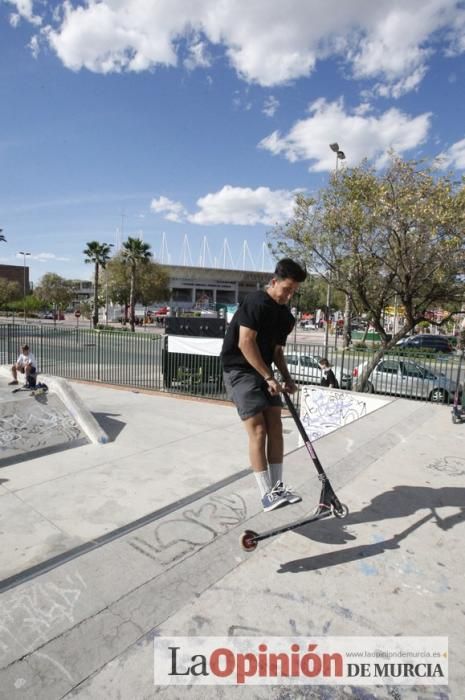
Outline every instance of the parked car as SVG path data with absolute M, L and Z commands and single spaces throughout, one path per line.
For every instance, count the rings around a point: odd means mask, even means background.
M 415 362 L 402 359 L 386 358 L 378 362 L 368 379 L 366 391 L 387 394 L 427 399 L 431 401 L 447 403 L 452 399 L 455 391 L 455 382 L 442 374 Z M 359 377 L 368 365 L 367 361 L 354 368 L 352 375 L 354 380 Z M 463 391 L 460 386 L 459 392 Z
M 397 344 L 401 349 L 411 348 L 434 353 L 444 353 L 448 354 L 454 351 L 447 337 L 445 336 L 425 334 L 419 334 L 400 339 Z
M 152 312 L 153 315 L 158 316 L 164 316 L 168 314 L 170 310 L 168 306 L 163 306 Z
M 39 313 L 39 318 L 41 318 L 47 320 L 64 320 L 65 318 L 63 312 L 62 312 L 47 311 L 40 314 Z
M 292 352 L 284 355 L 291 377 L 296 383 L 309 384 L 320 384 L 322 373 L 319 364 L 319 357 L 302 353 Z M 338 381 L 340 388 L 350 388 L 351 376 L 349 369 L 343 371 L 339 366 L 333 366 L 332 369 Z
M 447 339 L 453 350 L 455 350 L 458 348 L 458 344 L 459 336 L 457 335 L 444 335 L 446 336 L 441 336 Z

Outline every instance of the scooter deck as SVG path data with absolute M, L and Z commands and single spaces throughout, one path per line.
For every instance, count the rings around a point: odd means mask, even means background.
M 244 550 L 249 551 L 254 550 L 260 541 L 301 528 L 311 523 L 334 515 L 340 518 L 346 517 L 348 511 L 344 505 L 344 514 L 336 515 L 336 511 L 331 508 L 327 508 L 326 511 L 319 511 L 308 517 L 293 522 L 275 529 L 271 529 L 260 534 L 250 530 L 245 531 L 241 537 L 241 544 Z
M 300 520 L 295 521 L 279 527 L 271 529 L 262 533 L 257 533 L 251 530 L 246 530 L 241 536 L 240 541 L 242 548 L 246 551 L 253 551 L 261 540 L 267 539 L 289 531 L 295 530 L 313 522 L 329 517 L 333 515 L 338 518 L 345 518 L 348 514 L 348 508 L 340 502 L 332 488 L 326 476 L 320 476 L 321 481 L 323 482 L 320 497 L 320 501 L 314 513 Z
M 24 392 L 28 392 L 30 396 L 38 396 L 47 393 L 48 389 L 49 388 L 41 387 L 34 388 L 28 387 L 16 387 L 16 388 L 12 390 L 12 393 Z

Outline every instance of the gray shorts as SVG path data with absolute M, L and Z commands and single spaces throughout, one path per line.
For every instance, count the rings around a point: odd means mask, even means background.
M 265 409 L 271 407 L 282 407 L 282 401 L 280 395 L 271 395 L 269 391 L 267 382 L 256 372 L 248 372 L 236 369 L 232 369 L 223 373 L 224 382 L 228 396 L 234 403 L 241 419 L 245 420 L 261 412 Z

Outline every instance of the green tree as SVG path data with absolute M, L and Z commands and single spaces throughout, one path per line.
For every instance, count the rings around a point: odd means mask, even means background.
M 86 257 L 84 262 L 94 264 L 94 298 L 92 322 L 95 329 L 97 327 L 99 314 L 99 274 L 100 268 L 105 269 L 107 263 L 110 258 L 111 245 L 106 243 L 100 243 L 96 241 L 91 241 L 86 244 L 87 248 L 82 252 Z
M 40 299 L 34 294 L 28 294 L 25 299 L 24 302 L 26 313 L 37 313 L 42 307 L 42 303 Z
M 147 306 L 154 302 L 166 300 L 169 296 L 169 277 L 164 269 L 158 264 L 150 260 L 139 268 L 136 278 L 135 291 L 135 302 L 143 304 Z M 107 266 L 107 278 L 109 298 L 117 304 L 129 309 L 131 281 L 130 269 L 121 252 L 110 260 Z
M 381 339 L 381 346 L 360 378 L 358 388 L 364 388 L 368 376 L 382 355 L 421 321 L 428 320 L 428 311 L 448 305 L 449 311 L 438 325 L 444 325 L 454 312 L 460 311 L 464 293 L 463 277 L 465 270 L 465 187 L 448 176 L 439 176 L 430 166 L 414 161 L 408 161 L 392 156 L 386 169 L 380 174 L 365 163 L 358 167 L 340 172 L 317 197 L 297 196 L 293 220 L 271 232 L 275 251 L 301 257 L 310 269 L 349 297 L 357 312 L 367 314 Z M 384 309 L 393 303 L 396 296 L 404 311 L 406 324 L 391 338 L 384 325 Z
M 79 309 L 83 317 L 84 318 L 90 320 L 93 316 L 93 305 L 87 301 L 82 301 L 79 306 Z
M 129 268 L 130 276 L 130 293 L 129 298 L 130 320 L 131 331 L 135 332 L 135 314 L 136 292 L 136 281 L 138 270 L 147 265 L 151 258 L 150 245 L 144 242 L 139 238 L 129 237 L 123 244 L 122 256 Z
M 169 300 L 170 289 L 169 288 L 169 276 L 165 270 L 158 264 L 152 261 L 148 261 L 141 269 L 139 273 L 138 286 L 136 289 L 136 301 L 140 301 L 144 306 L 148 306 L 153 302 Z
M 325 309 L 327 301 L 327 282 L 317 275 L 310 274 L 300 287 L 299 292 L 299 309 L 304 312 L 315 312 L 316 309 Z M 333 291 L 330 303 L 331 308 L 342 309 L 344 304 L 344 295 L 336 290 Z
M 63 278 L 57 274 L 53 273 L 45 273 L 35 288 L 35 295 L 41 302 L 43 306 L 50 307 L 51 305 L 57 310 L 64 310 L 70 303 L 74 295 L 74 286 L 72 282 Z
M 20 285 L 16 282 L 10 281 L 4 278 L 0 278 L 0 308 L 5 308 L 9 303 L 21 298 L 21 290 Z

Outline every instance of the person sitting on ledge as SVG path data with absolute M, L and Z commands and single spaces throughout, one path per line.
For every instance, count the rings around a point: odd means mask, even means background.
M 34 386 L 36 375 L 36 360 L 28 345 L 23 345 L 21 348 L 21 352 L 15 364 L 11 368 L 13 379 L 8 383 L 11 385 L 17 385 L 18 381 L 17 377 L 19 372 L 25 375 L 25 386 Z
M 322 375 L 320 383 L 321 386 L 326 387 L 334 388 L 338 389 L 339 385 L 335 375 L 327 358 L 321 358 L 319 361 L 319 366 L 322 371 Z

